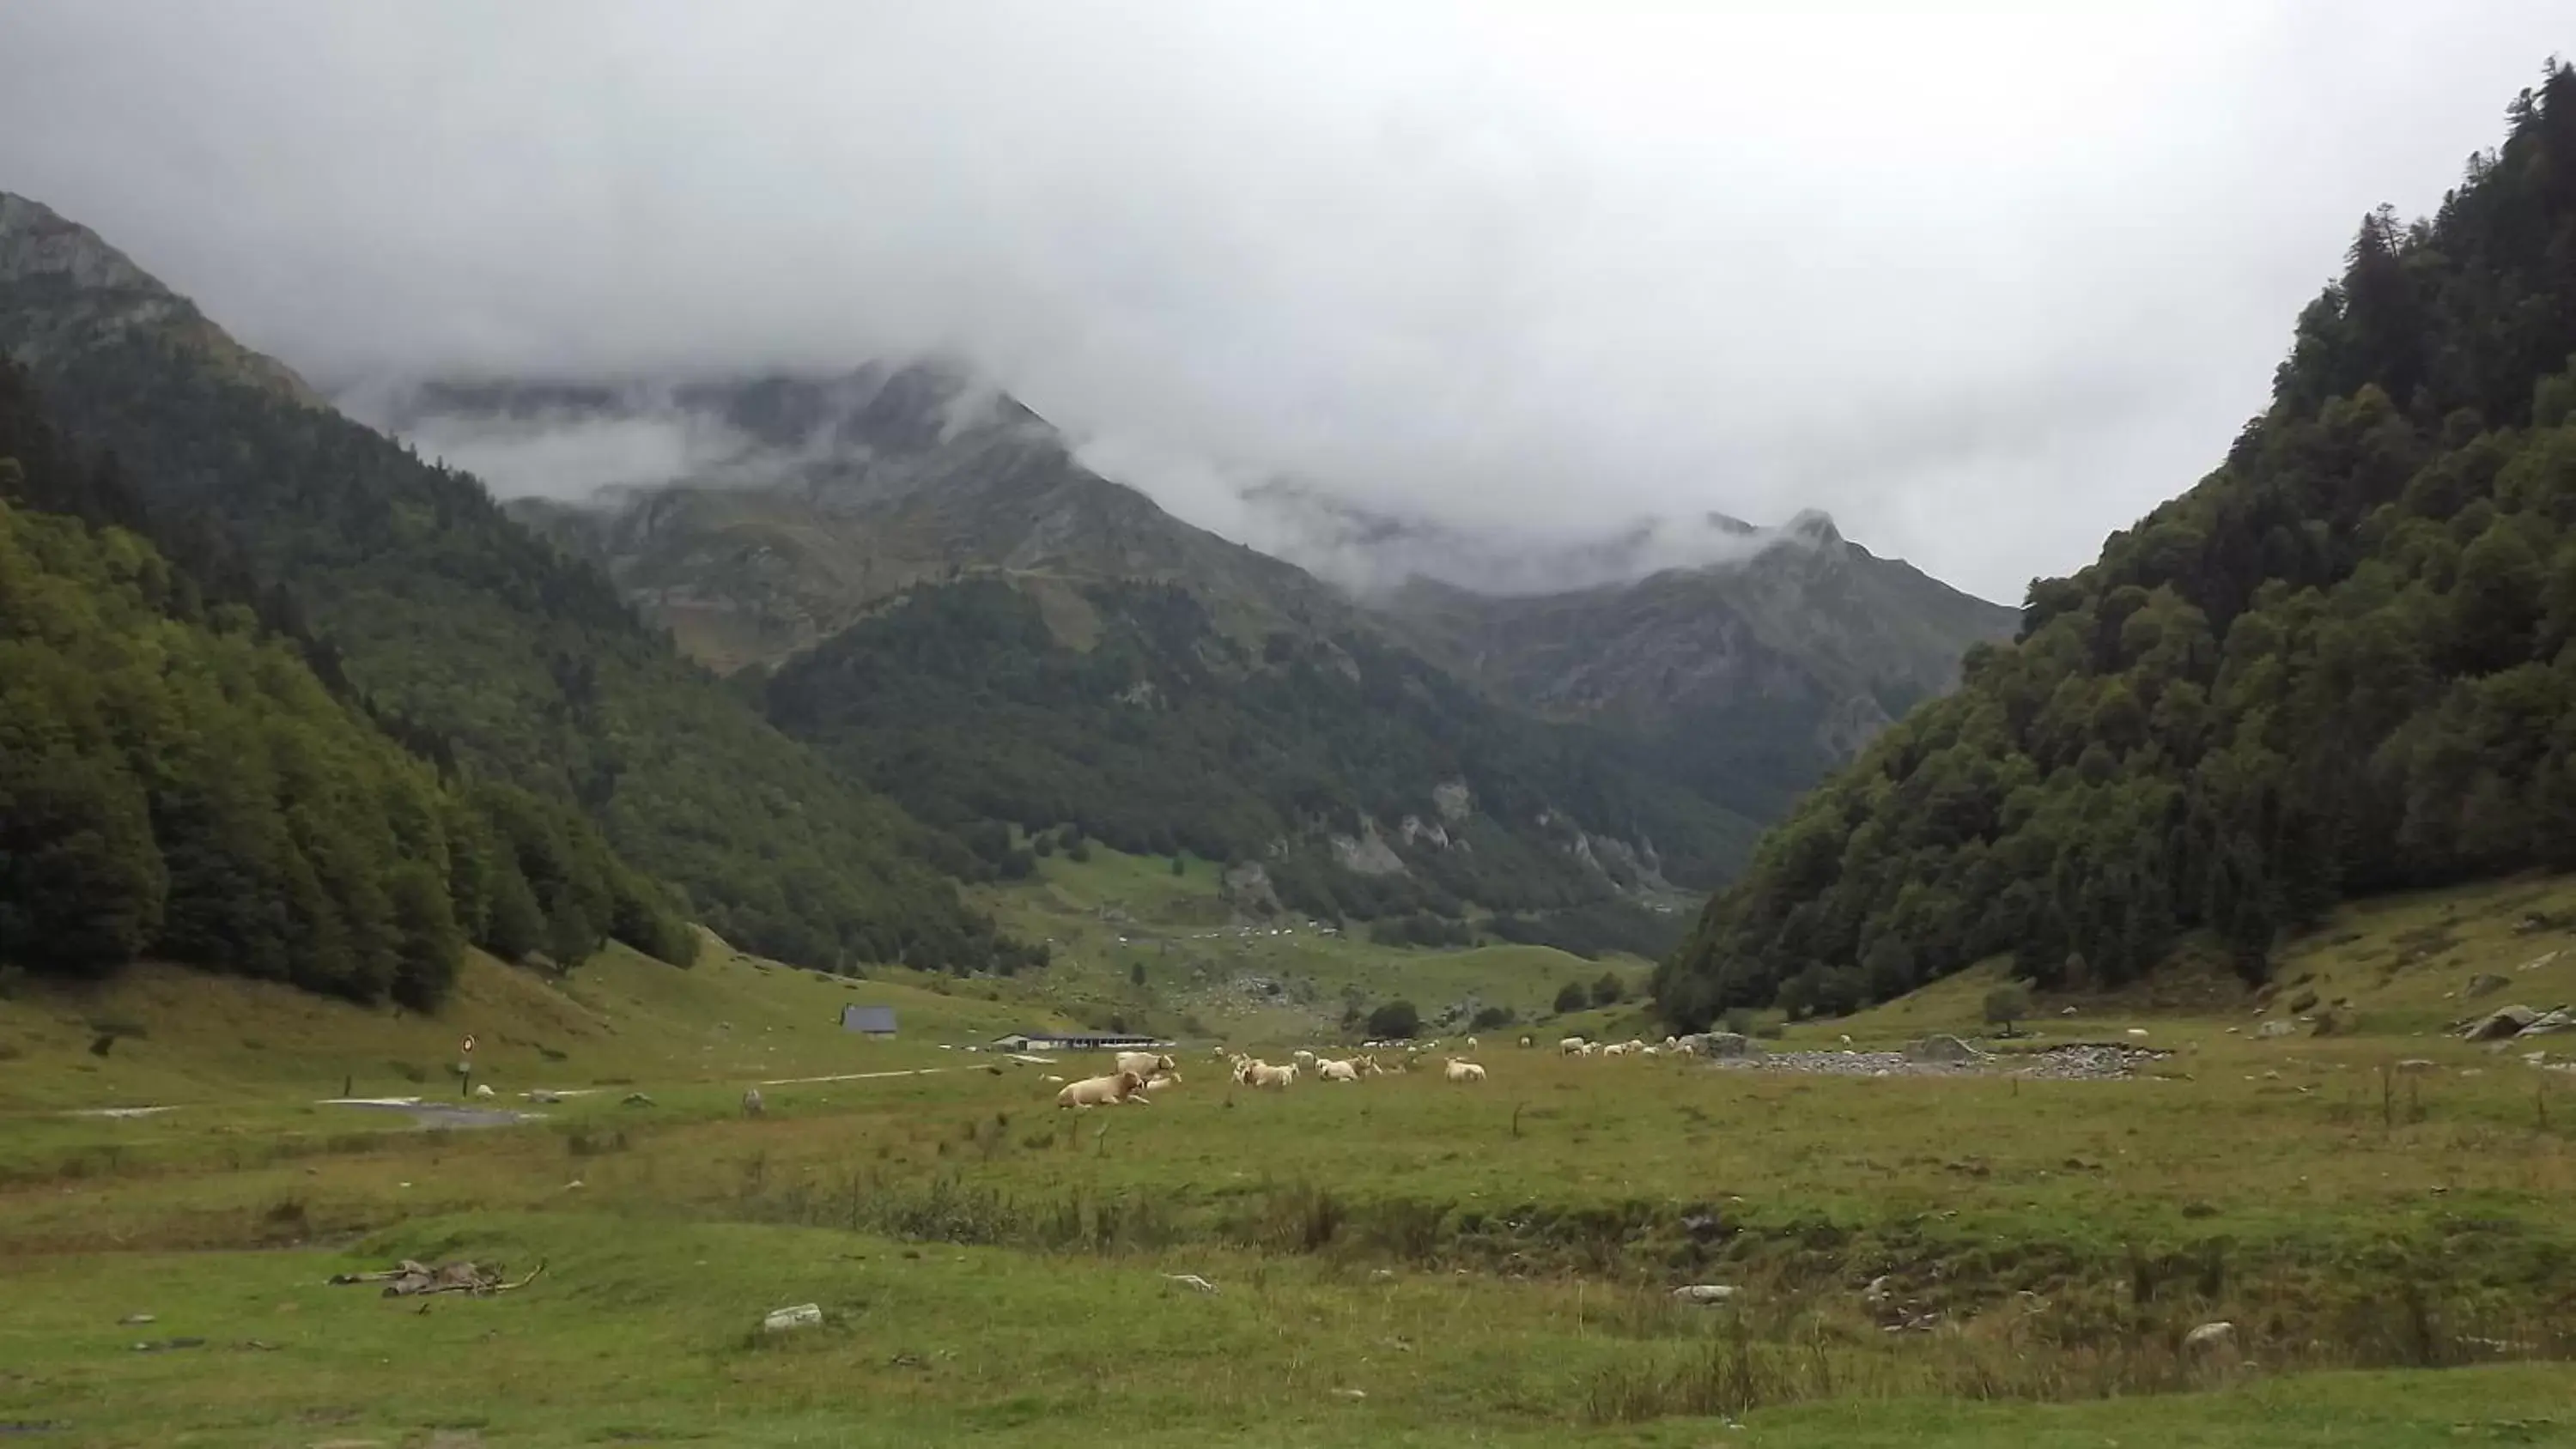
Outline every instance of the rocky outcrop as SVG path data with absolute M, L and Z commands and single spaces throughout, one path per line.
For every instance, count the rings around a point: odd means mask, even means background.
M 1452 841 L 1445 827 L 1438 823 L 1426 823 L 1417 815 L 1405 815 L 1399 823 L 1398 834 L 1407 846 L 1425 844 L 1444 850 L 1452 847 Z
M 2527 1006 L 2511 1005 L 2499 1009 L 2470 1024 L 2461 1034 L 2466 1041 L 2479 1042 L 2503 1040 L 2516 1036 L 2539 1020 L 2542 1014 Z
M 1955 1036 L 1935 1033 L 1909 1044 L 1905 1050 L 1905 1056 L 1910 1061 L 1935 1064 L 1966 1064 L 1984 1061 L 1988 1055 Z
M 1439 782 L 1433 786 L 1431 793 L 1435 809 L 1444 823 L 1452 826 L 1463 824 L 1473 814 L 1474 804 L 1472 792 L 1463 781 L 1452 780 Z
M 1220 878 L 1220 898 L 1238 914 L 1264 917 L 1282 914 L 1283 908 L 1265 867 L 1256 862 L 1244 862 L 1226 867 Z
M 1372 876 L 1398 875 L 1408 873 L 1405 863 L 1380 832 L 1374 820 L 1363 816 L 1361 833 L 1356 836 L 1335 834 L 1328 837 L 1328 843 L 1337 864 L 1354 873 Z

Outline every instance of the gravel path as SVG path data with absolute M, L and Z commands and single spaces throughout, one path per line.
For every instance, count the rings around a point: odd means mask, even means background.
M 1912 1059 L 1901 1051 L 1826 1050 L 1822 1051 L 1770 1051 L 1758 1056 L 1717 1059 L 1713 1064 L 1722 1069 L 1790 1072 L 1815 1075 L 1868 1076 L 1948 1076 L 2017 1075 L 2044 1080 L 2108 1080 L 2133 1076 L 2137 1069 L 2170 1053 L 2113 1044 L 2069 1044 L 2037 1052 L 1982 1055 L 1977 1060 L 1953 1062 Z

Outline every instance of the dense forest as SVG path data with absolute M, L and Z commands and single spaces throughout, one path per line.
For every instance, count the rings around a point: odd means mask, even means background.
M 395 442 L 225 363 L 181 326 L 66 325 L 130 305 L 140 317 L 195 313 L 154 285 L 115 295 L 61 273 L 27 271 L 0 287 L 0 345 L 37 338 L 35 378 L 62 424 L 85 446 L 115 451 L 136 491 L 159 514 L 231 539 L 262 588 L 282 594 L 364 695 L 403 724 L 406 741 L 434 759 L 574 808 L 599 825 L 620 857 L 681 891 L 685 911 L 748 950 L 826 968 L 877 959 L 972 970 L 1012 950 L 929 861 L 956 848 L 842 779 L 638 622 L 603 578 L 512 523 L 473 478 L 427 464 Z
M 1080 650 L 1056 638 L 1037 599 L 1011 582 L 983 576 L 920 589 L 789 664 L 765 686 L 771 718 L 930 823 L 978 841 L 980 822 L 1009 821 L 1037 830 L 1061 824 L 1123 850 L 1264 863 L 1284 902 L 1315 913 L 1378 916 L 1425 910 L 1454 918 L 1467 903 L 1547 911 L 1601 903 L 1638 878 L 1616 851 L 1578 857 L 1578 830 L 1652 843 L 1666 872 L 1705 884 L 1733 865 L 1754 827 L 1626 761 L 1630 746 L 1590 726 L 1545 724 L 1495 707 L 1416 657 L 1369 638 L 1269 634 L 1257 650 L 1226 636 L 1190 591 L 1170 585 L 1096 584 L 1081 593 L 1099 634 Z M 1372 827 L 1402 869 L 1369 874 L 1336 864 L 1326 835 L 1359 841 Z M 1444 812 L 1434 788 L 1451 781 L 1467 788 Z
M 153 517 L 109 460 L 88 461 L 44 419 L 24 372 L 0 361 L 0 960 L 54 972 L 97 975 L 146 952 L 351 997 L 430 1006 L 447 990 L 468 939 L 513 960 L 543 950 L 569 966 L 613 935 L 685 965 L 696 941 L 659 887 L 625 868 L 580 816 L 503 784 L 460 785 L 395 743 L 277 596 L 262 598 L 215 534 L 173 534 L 157 549 Z
M 2543 86 L 2516 99 L 2505 144 L 2477 158 L 2431 219 L 2403 225 L 2385 207 L 2363 219 L 2342 277 L 2302 313 L 2267 410 L 2246 427 L 2215 474 L 2106 544 L 2097 562 L 2069 578 L 2034 583 L 2016 642 L 1969 652 L 1962 691 L 1913 711 L 1765 837 L 1746 876 L 1711 901 L 1693 937 L 1657 974 L 1661 1012 L 1691 1027 L 1730 1007 L 1778 1000 L 1794 1011 L 1847 1009 L 2002 953 L 2034 980 L 2116 983 L 2148 969 L 2191 931 L 2259 977 L 2276 938 L 2344 896 L 2576 862 L 2576 70 L 2553 62 Z

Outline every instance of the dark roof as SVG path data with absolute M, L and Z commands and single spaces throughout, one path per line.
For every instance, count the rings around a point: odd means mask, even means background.
M 1033 1029 L 1011 1033 L 995 1040 L 1000 1043 L 1016 1040 L 1040 1040 L 1090 1043 L 1095 1045 L 1142 1046 L 1169 1044 L 1162 1039 L 1140 1034 L 1085 1031 L 1081 1029 Z
M 895 1011 L 891 1006 L 844 1005 L 842 1020 L 845 1029 L 890 1033 L 897 1031 Z

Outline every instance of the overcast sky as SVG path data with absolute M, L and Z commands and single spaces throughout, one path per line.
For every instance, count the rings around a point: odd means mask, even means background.
M 464 369 L 551 373 L 835 366 L 935 346 L 968 355 L 1089 444 L 1091 457 L 1202 524 L 1242 532 L 1234 487 L 1276 473 L 1453 522 L 1590 531 L 1643 514 L 1717 509 L 1765 523 L 1820 506 L 1853 538 L 1999 600 L 2091 558 L 2102 535 L 2201 477 L 2263 397 L 2296 309 L 2329 277 L 2364 210 L 2432 208 L 2550 52 L 2576 49 L 2576 13 L 2562 0 L 2384 0 L 2148 7 L 1804 4 L 1033 0 L 1029 3 L 681 3 L 10 0 L 0 4 L 0 182 L 93 225 L 240 335 L 321 379 Z

